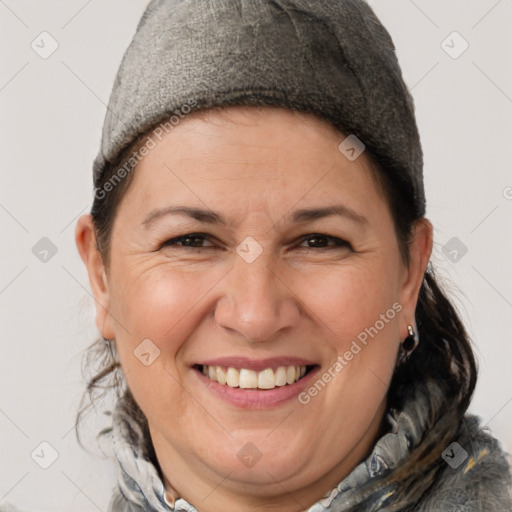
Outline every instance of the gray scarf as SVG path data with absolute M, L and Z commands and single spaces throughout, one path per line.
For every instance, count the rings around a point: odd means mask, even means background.
M 392 505 L 396 487 L 392 485 L 378 485 L 379 479 L 399 467 L 421 441 L 432 417 L 432 403 L 445 403 L 432 397 L 443 392 L 432 382 L 428 384 L 417 384 L 411 399 L 406 403 L 401 411 L 389 410 L 386 415 L 390 429 L 376 442 L 370 455 L 356 466 L 350 474 L 325 496 L 305 512 L 331 512 L 356 511 L 367 512 L 391 510 L 412 510 L 412 508 L 385 508 Z M 442 459 L 433 471 L 438 471 L 431 493 L 423 496 L 413 510 L 420 512 L 440 512 L 445 511 L 472 512 L 508 512 L 512 510 L 511 499 L 507 489 L 511 484 L 510 467 L 498 441 L 482 429 L 476 416 L 466 415 L 457 442 L 467 453 L 466 459 L 455 469 Z M 114 492 L 108 512 L 198 512 L 195 507 L 182 498 L 176 500 L 173 507 L 164 499 L 164 485 L 155 464 L 154 454 L 146 426 L 140 418 L 136 420 L 129 415 L 125 396 L 119 400 L 113 413 L 113 450 L 119 466 L 119 486 Z

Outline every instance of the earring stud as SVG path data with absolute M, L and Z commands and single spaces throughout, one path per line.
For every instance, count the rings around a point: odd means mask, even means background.
M 407 353 L 408 354 L 412 353 L 417 346 L 419 342 L 418 337 L 417 339 L 416 333 L 413 326 L 409 325 L 408 326 L 408 336 L 406 337 L 402 343 L 403 348 Z

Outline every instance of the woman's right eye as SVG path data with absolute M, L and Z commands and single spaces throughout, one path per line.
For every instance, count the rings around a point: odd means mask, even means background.
M 213 247 L 213 245 L 205 247 L 199 244 L 207 240 L 207 235 L 203 233 L 190 233 L 182 236 L 171 239 L 163 243 L 162 247 L 176 246 L 187 247 L 200 248 L 204 248 Z

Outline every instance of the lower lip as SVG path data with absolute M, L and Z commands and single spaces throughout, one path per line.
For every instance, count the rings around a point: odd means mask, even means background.
M 320 368 L 316 365 L 311 371 L 298 381 L 292 384 L 273 388 L 268 390 L 234 388 L 224 384 L 220 384 L 208 378 L 201 372 L 195 368 L 193 370 L 201 382 L 207 386 L 208 390 L 212 392 L 222 399 L 238 407 L 248 409 L 262 409 L 277 406 L 282 404 L 297 397 L 308 385 Z

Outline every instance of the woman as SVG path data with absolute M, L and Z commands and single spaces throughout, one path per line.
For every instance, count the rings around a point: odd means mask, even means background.
M 402 79 L 391 38 L 363 1 L 155 0 L 149 4 L 118 72 L 105 120 L 101 150 L 94 164 L 95 198 L 91 213 L 80 218 L 76 230 L 76 243 L 88 271 L 97 306 L 96 322 L 103 338 L 91 348 L 90 356 L 107 362 L 88 385 L 89 394 L 112 382 L 121 395 L 113 412 L 112 439 L 120 473 L 109 511 L 250 511 L 254 510 L 319 511 L 510 511 L 510 467 L 498 441 L 482 429 L 478 418 L 466 413 L 476 383 L 476 366 L 469 338 L 454 308 L 438 284 L 430 261 L 433 227 L 426 217 L 421 149 L 412 100 Z

